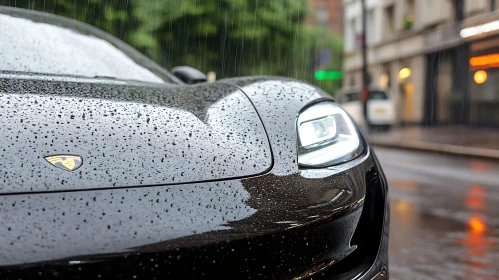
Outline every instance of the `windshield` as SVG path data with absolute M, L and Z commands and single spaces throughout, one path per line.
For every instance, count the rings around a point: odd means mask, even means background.
M 345 95 L 342 102 L 348 102 L 359 101 L 360 99 L 360 93 L 356 92 L 352 93 L 349 93 Z
M 90 77 L 100 77 L 156 83 L 165 83 L 164 79 L 155 74 L 145 66 L 138 63 L 124 52 L 107 41 L 92 35 L 83 34 L 71 29 L 61 27 L 45 23 L 36 22 L 30 19 L 14 17 L 9 15 L 0 14 L 0 71 L 9 71 L 64 75 L 72 75 Z
M 341 103 L 360 101 L 360 92 L 353 92 L 345 94 L 344 95 L 340 97 L 338 101 Z M 369 100 L 386 100 L 388 99 L 386 93 L 382 91 L 370 91 L 369 94 Z
M 386 100 L 387 98 L 386 93 L 381 91 L 370 91 L 369 94 L 369 100 Z

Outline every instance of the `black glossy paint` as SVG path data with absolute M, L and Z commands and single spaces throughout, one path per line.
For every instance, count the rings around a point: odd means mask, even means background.
M 252 175 L 264 172 L 271 167 L 272 161 L 268 140 L 258 115 L 248 99 L 237 87 L 226 84 L 207 84 L 191 87 L 93 83 L 89 83 L 84 80 L 60 81 L 37 80 L 32 77 L 19 78 L 14 75 L 0 75 L 0 92 L 5 93 L 0 96 L 0 118 L 2 118 L 0 150 L 4 151 L 0 156 L 0 169 L 3 173 L 0 183 L 0 193 L 93 189 L 115 187 L 168 184 L 231 178 Z M 43 157 L 54 154 L 74 154 L 83 157 L 83 165 L 73 172 L 52 168 Z
M 302 169 L 297 165 L 296 116 L 308 104 L 327 97 L 320 89 L 294 80 L 269 77 L 241 78 L 194 86 L 154 85 L 113 80 L 3 73 L 0 78 L 0 116 L 9 126 L 0 131 L 8 136 L 0 144 L 0 185 L 3 192 L 0 201 L 0 279 L 106 279 L 223 278 L 286 278 L 310 276 L 335 279 L 356 276 L 360 279 L 370 279 L 387 269 L 388 215 L 386 197 L 387 187 L 378 163 L 368 147 L 358 159 L 333 167 L 317 169 Z M 52 153 L 82 153 L 84 165 L 73 173 L 37 163 L 45 154 Z M 365 237 L 366 229 L 374 234 L 377 238 Z M 176 150 L 173 141 L 184 148 Z M 170 159 L 164 153 L 175 153 Z M 161 157 L 169 160 L 161 164 Z

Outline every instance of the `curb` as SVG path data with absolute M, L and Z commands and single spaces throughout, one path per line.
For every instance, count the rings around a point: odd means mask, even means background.
M 391 141 L 385 141 L 377 139 L 370 139 L 369 143 L 376 147 L 377 146 L 382 147 L 411 150 L 418 151 L 456 156 L 461 157 L 466 157 L 499 161 L 499 150 L 486 149 L 482 148 L 471 147 L 467 147 L 455 145 L 443 144 L 427 142 L 406 141 L 403 143 L 399 143 Z

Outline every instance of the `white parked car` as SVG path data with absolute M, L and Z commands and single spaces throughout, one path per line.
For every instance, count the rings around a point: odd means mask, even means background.
M 374 89 L 370 88 L 369 91 L 369 98 L 367 102 L 367 117 L 371 126 L 380 127 L 388 129 L 395 123 L 395 106 L 393 100 L 389 98 L 389 94 L 384 90 Z M 337 100 L 340 104 L 351 116 L 360 127 L 365 127 L 366 123 L 364 118 L 363 109 L 363 104 L 361 98 L 361 93 L 360 89 L 343 89 L 338 93 Z

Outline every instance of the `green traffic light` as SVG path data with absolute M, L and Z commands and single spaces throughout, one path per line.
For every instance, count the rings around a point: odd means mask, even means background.
M 318 80 L 341 80 L 343 77 L 343 73 L 340 71 L 319 71 L 315 72 L 315 79 Z

